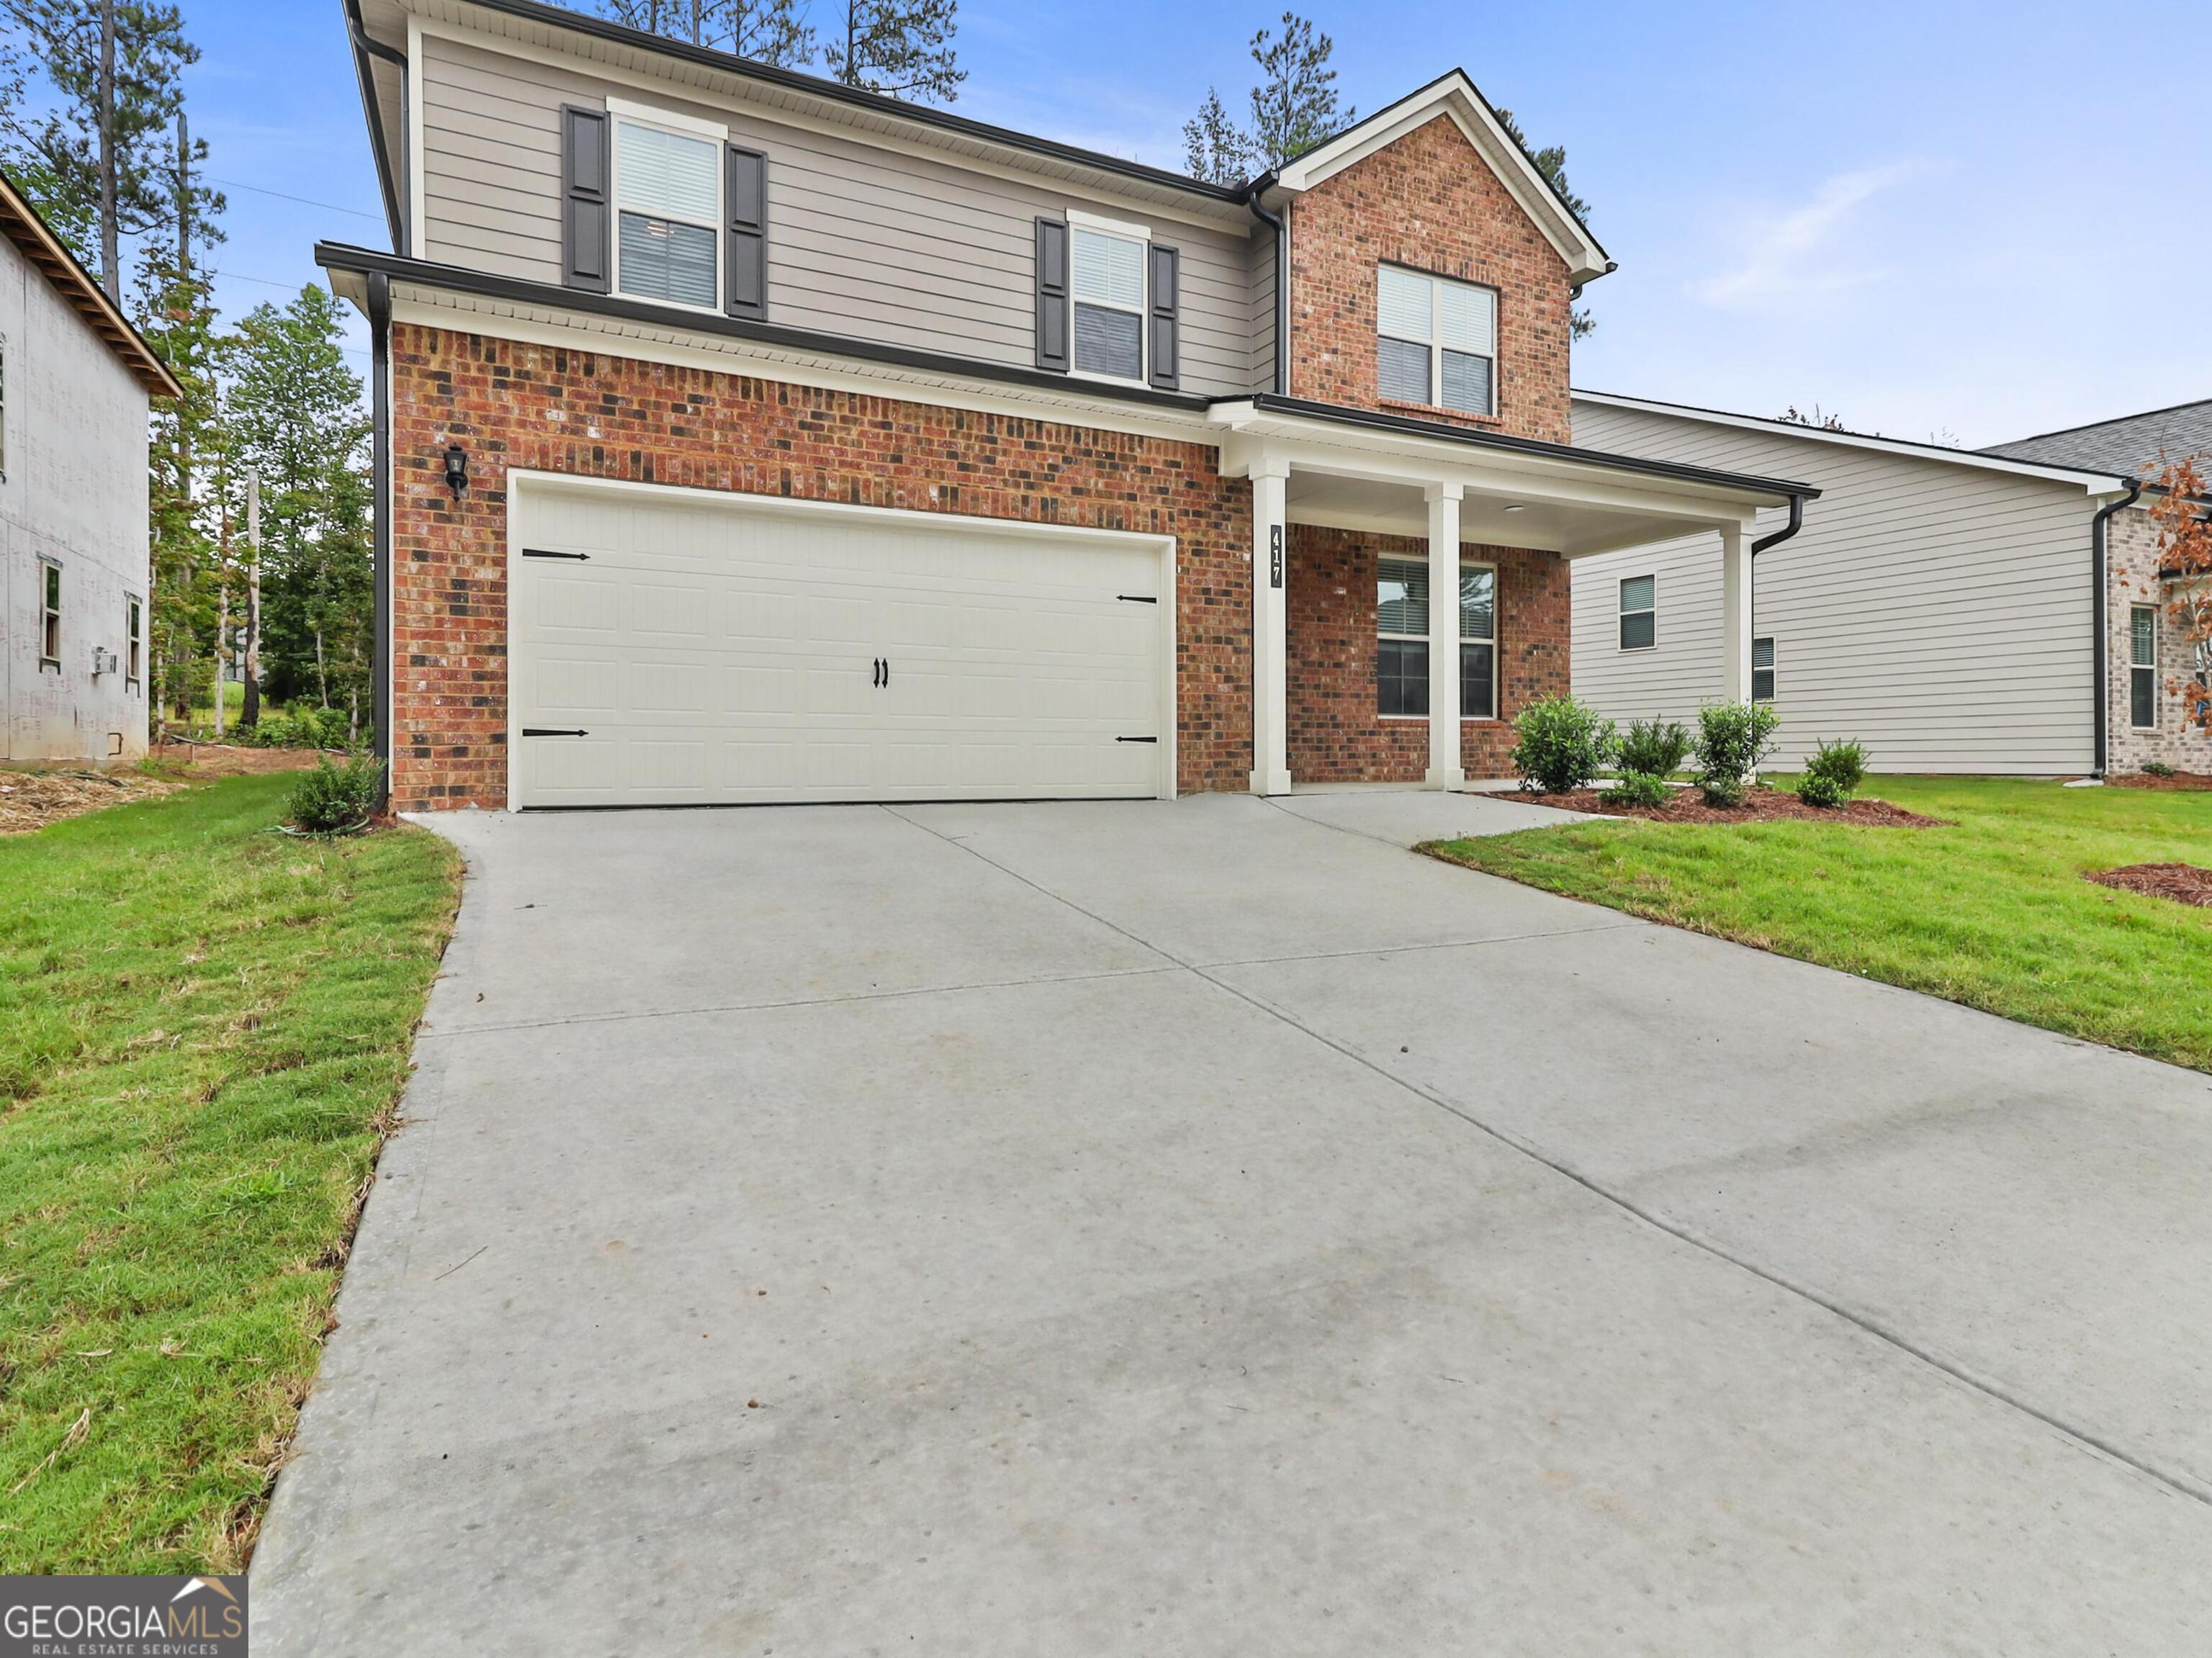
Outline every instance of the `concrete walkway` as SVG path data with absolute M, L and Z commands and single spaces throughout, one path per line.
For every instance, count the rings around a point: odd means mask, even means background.
M 1408 854 L 1413 840 L 1548 818 L 1540 809 L 1472 797 L 1350 793 L 1155 804 L 773 810 L 441 819 L 471 859 L 468 901 L 339 1304 L 340 1321 L 253 1569 L 258 1654 L 1550 1655 L 2200 1652 L 2212 1636 L 2212 1081 L 1850 978 L 1577 905 Z

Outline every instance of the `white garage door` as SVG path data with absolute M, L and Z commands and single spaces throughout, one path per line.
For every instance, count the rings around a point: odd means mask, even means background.
M 811 801 L 1152 796 L 1173 792 L 1171 544 L 1164 538 L 635 485 L 580 483 L 517 473 L 510 478 L 510 799 L 520 807 Z

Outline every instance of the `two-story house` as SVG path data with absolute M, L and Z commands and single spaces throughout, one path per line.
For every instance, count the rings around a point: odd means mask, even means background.
M 1752 545 L 1796 524 L 1809 486 L 1574 446 L 1567 391 L 1571 301 L 1613 264 L 1456 70 L 1250 185 L 1230 189 L 520 0 L 343 0 L 396 252 L 322 245 L 317 258 L 371 320 L 375 360 L 382 733 L 400 808 L 1164 795 L 1362 779 L 1455 785 L 1504 772 L 1516 710 L 1570 683 L 1571 558 L 1712 531 L 1728 612 L 1723 679 L 1748 695 Z

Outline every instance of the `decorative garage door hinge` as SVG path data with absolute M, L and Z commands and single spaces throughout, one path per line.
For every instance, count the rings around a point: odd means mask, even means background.
M 524 738 L 542 737 L 587 737 L 589 733 L 587 730 L 574 728 L 550 728 L 524 727 L 520 732 Z
M 1121 594 L 1116 596 L 1120 602 L 1126 602 L 1152 604 L 1156 604 L 1159 602 L 1156 597 Z
M 521 555 L 526 558 L 554 559 L 580 562 L 589 562 L 590 556 L 585 553 L 525 549 Z
M 1139 737 L 1121 736 L 1115 739 L 1118 744 L 1156 744 L 1159 739 L 1155 736 L 1146 736 Z

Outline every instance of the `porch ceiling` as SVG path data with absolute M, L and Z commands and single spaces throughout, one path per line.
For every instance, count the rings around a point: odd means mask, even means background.
M 1698 533 L 1705 526 L 1674 515 L 1534 498 L 1516 491 L 1491 492 L 1469 489 L 1462 498 L 1461 528 L 1463 543 L 1555 551 L 1571 558 Z M 1427 534 L 1426 497 L 1419 485 L 1388 480 L 1352 477 L 1293 469 L 1285 486 L 1289 522 L 1420 539 Z

